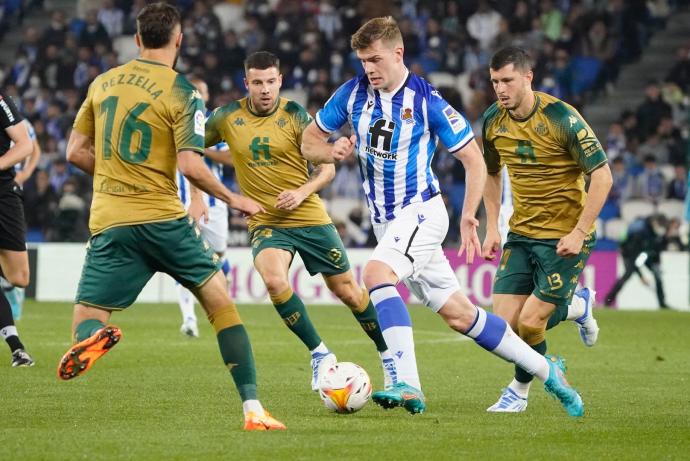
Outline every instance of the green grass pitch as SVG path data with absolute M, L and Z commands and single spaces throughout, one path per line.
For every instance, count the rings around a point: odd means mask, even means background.
M 0 344 L 0 460 L 168 460 L 417 459 L 425 461 L 447 459 L 594 459 L 690 459 L 690 313 L 597 311 L 602 330 L 598 345 L 588 350 L 580 341 L 575 327 L 570 321 L 549 332 L 550 350 L 568 358 L 570 382 L 580 390 L 586 403 L 585 418 L 569 418 L 557 403 L 546 395 L 540 383 L 534 383 L 527 413 L 516 415 L 486 414 L 485 409 L 493 403 L 512 375 L 512 367 L 445 328 L 440 318 L 420 307 L 412 308 L 418 363 L 428 402 L 427 413 L 412 417 L 401 409 L 385 411 L 371 403 L 354 415 L 331 414 L 309 387 L 310 374 L 308 353 L 284 326 L 270 306 L 239 306 L 253 343 L 262 403 L 288 426 L 286 433 L 243 433 L 241 406 L 227 370 L 223 367 L 210 325 L 203 323 L 201 339 L 191 340 L 179 334 L 179 312 L 175 305 L 136 305 L 112 318 L 123 330 L 123 341 L 82 377 L 66 383 L 56 378 L 56 362 L 69 345 L 71 306 L 67 304 L 26 302 L 24 318 L 18 324 L 22 338 L 38 363 L 33 368 L 11 369 L 8 350 Z M 369 371 L 376 389 L 383 381 L 375 349 L 345 308 L 312 306 L 308 310 L 324 340 L 342 361 L 354 361 Z

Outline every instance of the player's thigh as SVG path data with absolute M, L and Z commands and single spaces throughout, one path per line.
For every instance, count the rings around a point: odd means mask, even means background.
M 122 226 L 109 229 L 92 237 L 87 244 L 86 255 L 78 288 L 75 302 L 84 306 L 110 310 L 118 310 L 123 309 L 131 305 L 155 272 L 145 254 L 144 247 L 136 234 L 133 226 Z
M 292 237 L 296 250 L 299 254 L 309 274 L 313 276 L 320 273 L 325 276 L 341 274 L 349 271 L 350 265 L 343 242 L 333 224 L 322 225 L 285 229 Z
M 28 253 L 26 249 L 19 251 L 4 249 L 0 249 L 0 267 L 2 270 L 2 274 L 9 282 L 11 284 L 18 287 L 25 287 L 29 284 L 30 270 L 29 268 Z
M 425 202 L 412 204 L 402 210 L 399 216 L 384 226 L 374 226 L 377 234 L 378 243 L 370 259 L 380 261 L 388 265 L 400 280 L 415 276 L 423 270 L 440 248 L 448 229 L 448 215 L 441 197 L 437 196 Z
M 451 266 L 442 249 L 439 247 L 431 256 L 422 270 L 410 277 L 403 280 L 403 282 L 414 295 L 425 305 L 435 312 L 438 312 L 444 306 L 454 293 L 460 291 L 460 286 L 457 278 Z
M 509 295 L 528 295 L 534 290 L 534 265 L 531 253 L 530 242 L 523 237 L 513 233 L 509 233 L 507 240 L 503 247 L 502 253 L 493 283 L 493 291 L 494 299 L 496 294 Z
M 136 226 L 137 234 L 148 262 L 157 271 L 167 273 L 182 285 L 191 290 L 204 285 L 220 268 L 223 262 L 202 236 L 199 228 L 191 217 L 187 216 L 178 219 L 140 225 Z
M 213 250 L 217 253 L 224 254 L 227 249 L 228 229 L 228 217 L 226 209 L 217 207 L 211 207 L 209 210 L 209 220 L 205 223 L 203 219 L 198 223 L 203 235 Z
M 17 286 L 27 286 L 29 279 L 29 269 L 25 238 L 26 234 L 26 228 L 21 188 L 13 184 L 0 191 L 0 264 L 3 273 L 10 283 Z
M 192 291 L 207 315 L 213 314 L 219 312 L 232 306 L 233 315 L 238 315 L 235 308 L 232 300 L 226 289 L 226 281 L 221 271 L 218 271 L 202 285 L 192 289 Z M 236 323 L 240 323 L 238 318 Z
M 530 295 L 500 294 L 493 294 L 493 313 L 506 320 L 514 331 L 517 331 L 520 313 L 526 301 Z
M 288 249 L 268 247 L 264 247 L 254 256 L 254 264 L 255 268 L 269 289 L 269 291 L 280 288 L 286 289 L 289 285 L 288 276 L 288 271 L 294 255 Z
M 592 234 L 587 236 L 580 253 L 572 257 L 561 257 L 556 252 L 557 239 L 542 240 L 532 239 L 532 250 L 535 263 L 535 287 L 532 294 L 543 301 L 557 305 L 565 305 L 569 304 L 578 282 L 579 277 L 583 270 L 595 244 L 596 235 Z

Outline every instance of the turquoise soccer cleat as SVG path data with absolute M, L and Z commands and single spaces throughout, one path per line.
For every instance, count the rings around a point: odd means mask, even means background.
M 426 408 L 424 395 L 422 391 L 403 382 L 399 382 L 391 387 L 382 391 L 377 391 L 372 394 L 372 399 L 376 404 L 381 406 L 385 409 L 397 407 L 404 407 L 409 413 L 414 414 L 423 413 Z
M 563 359 L 554 355 L 545 355 L 550 368 L 548 378 L 544 383 L 545 390 L 559 400 L 569 415 L 575 417 L 581 417 L 584 413 L 584 404 L 581 397 L 577 391 L 571 387 L 565 378 L 564 373 L 566 369 Z

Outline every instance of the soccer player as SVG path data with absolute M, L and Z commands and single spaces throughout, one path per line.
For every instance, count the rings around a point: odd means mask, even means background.
M 310 175 L 307 161 L 303 158 L 300 149 L 303 129 L 310 123 L 311 117 L 299 104 L 278 96 L 282 81 L 279 59 L 272 53 L 261 51 L 248 56 L 245 62 L 245 80 L 248 96 L 215 110 L 206 124 L 206 146 L 226 140 L 242 193 L 258 201 L 267 212 L 249 218 L 249 228 L 255 267 L 263 279 L 272 302 L 286 325 L 303 343 L 311 353 L 311 388 L 316 391 L 319 371 L 335 363 L 336 359 L 324 343 L 310 320 L 302 300 L 293 292 L 288 279 L 288 271 L 295 253 L 299 254 L 311 276 L 321 273 L 328 288 L 350 309 L 362 328 L 375 344 L 381 358 L 385 383 L 390 386 L 396 382 L 394 363 L 388 351 L 369 294 L 355 282 L 343 244 L 317 192 L 332 180 L 335 174 L 334 165 L 316 165 Z
M 10 98 L 0 92 L 0 264 L 3 277 L 14 287 L 26 287 L 29 282 L 29 265 L 25 239 L 26 233 L 21 187 L 15 182 L 15 165 L 22 161 L 32 153 L 33 145 L 21 115 Z M 0 289 L 0 337 L 6 341 L 12 353 L 12 367 L 32 366 L 34 362 L 20 340 L 13 318 L 12 310 L 4 291 Z
M 76 118 L 67 149 L 68 161 L 94 177 L 94 192 L 90 218 L 91 237 L 76 297 L 72 327 L 75 343 L 58 363 L 58 376 L 65 380 L 75 378 L 90 369 L 96 361 L 121 340 L 119 327 L 108 324 L 112 311 L 124 310 L 131 305 L 147 282 L 157 271 L 166 272 L 193 292 L 199 300 L 216 332 L 222 358 L 230 372 L 243 402 L 246 430 L 285 429 L 284 425 L 270 416 L 257 399 L 255 366 L 250 342 L 235 305 L 226 290 L 217 255 L 206 245 L 193 219 L 187 215 L 177 195 L 175 173 L 178 167 L 196 187 L 219 198 L 250 217 L 264 211 L 255 201 L 228 191 L 213 175 L 202 160 L 205 116 L 200 95 L 188 80 L 172 69 L 182 40 L 180 13 L 174 6 L 161 2 L 147 5 L 138 14 L 135 40 L 140 50 L 139 57 L 99 75 L 91 85 Z
M 179 196 L 190 216 L 196 220 L 203 237 L 218 256 L 221 261 L 223 274 L 227 277 L 229 270 L 229 264 L 225 256 L 227 247 L 228 227 L 228 211 L 225 202 L 201 191 L 192 184 L 179 170 L 177 176 Z M 191 291 L 178 283 L 178 301 L 183 320 L 180 331 L 184 334 L 191 337 L 199 337 L 199 332 L 194 305 L 195 299 Z M 214 155 L 218 155 L 220 151 L 227 151 L 227 143 L 219 143 L 218 145 L 205 149 L 204 161 L 210 170 L 220 182 L 223 178 L 223 165 L 210 158 Z M 207 84 L 201 78 L 195 77 L 189 80 L 198 91 L 205 106 L 209 100 L 209 93 Z
M 573 107 L 547 94 L 533 91 L 531 86 L 533 75 L 529 58 L 523 49 L 508 47 L 496 52 L 490 63 L 490 77 L 498 99 L 485 113 L 483 129 L 484 156 L 489 174 L 484 193 L 484 201 L 487 212 L 487 234 L 481 250 L 485 259 L 494 260 L 501 244 L 498 221 L 501 198 L 501 168 L 505 165 L 509 173 L 514 207 L 510 228 L 494 282 L 493 291 L 494 312 L 509 323 L 512 329 L 536 351 L 546 353 L 545 330 L 568 317 L 579 322 L 584 342 L 596 340 L 598 329 L 591 312 L 592 293 L 585 287 L 569 308 L 580 274 L 595 243 L 594 222 L 608 194 L 612 181 L 605 153 L 591 129 Z M 515 378 L 503 392 L 497 403 L 487 411 L 518 412 L 526 409 L 528 392 L 532 376 L 517 366 Z M 591 175 L 589 194 L 585 192 L 584 174 Z M 556 310 L 562 314 L 552 315 Z
M 411 413 L 423 412 L 426 406 L 417 370 L 411 320 L 407 309 L 395 286 L 400 280 L 427 306 L 440 315 L 451 328 L 475 340 L 478 345 L 506 360 L 520 364 L 544 381 L 546 390 L 557 396 L 570 415 L 583 415 L 583 403 L 578 393 L 567 385 L 560 368 L 560 359 L 549 360 L 533 350 L 512 331 L 505 320 L 473 305 L 460 290 L 458 281 L 441 248 L 448 228 L 448 215 L 440 193 L 438 180 L 430 166 L 439 138 L 466 168 L 467 188 L 460 225 L 462 239 L 460 251 L 470 263 L 480 249 L 475 214 L 480 202 L 486 176 L 486 169 L 478 146 L 467 120 L 445 101 L 441 95 L 423 79 L 409 72 L 403 61 L 403 40 L 397 24 L 391 17 L 379 17 L 366 22 L 351 38 L 351 45 L 363 65 L 365 74 L 351 79 L 338 89 L 303 133 L 302 148 L 305 157 L 316 162 L 340 161 L 355 150 L 378 244 L 364 270 L 363 278 L 377 311 L 384 337 L 393 355 L 397 370 L 398 384 L 373 393 L 373 401 L 387 408 L 401 406 Z M 328 144 L 329 135 L 348 121 L 354 134 L 349 138 L 341 137 L 332 144 Z
M 26 127 L 28 134 L 33 146 L 31 154 L 22 162 L 15 164 L 15 170 L 16 172 L 14 180 L 21 188 L 34 172 L 41 155 L 41 149 L 39 144 L 32 124 L 26 118 L 22 121 Z M 13 317 L 15 321 L 19 320 L 21 317 L 25 293 L 24 288 L 12 286 L 4 277 L 0 277 L 0 285 L 11 307 Z

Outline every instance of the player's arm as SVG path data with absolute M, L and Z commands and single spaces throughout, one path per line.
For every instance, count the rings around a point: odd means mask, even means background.
M 71 132 L 66 151 L 66 157 L 68 162 L 92 176 L 94 175 L 95 161 L 95 156 L 93 150 L 93 139 L 90 137 L 73 129 Z
M 305 129 L 302 135 L 301 151 L 304 158 L 315 164 L 334 163 L 342 160 L 349 156 L 353 151 L 356 142 L 356 138 L 353 134 L 349 137 L 340 137 L 333 143 L 328 143 L 329 133 L 322 131 L 316 124 L 316 122 L 311 122 Z
M 489 120 L 485 115 L 482 131 L 483 157 L 486 165 L 488 174 L 486 183 L 484 188 L 483 197 L 484 204 L 487 215 L 487 232 L 482 247 L 482 255 L 485 260 L 494 260 L 501 247 L 501 237 L 498 225 L 502 195 L 502 177 L 500 156 L 492 141 L 487 136 L 487 127 Z
M 568 120 L 567 125 L 568 129 L 564 133 L 564 144 L 584 173 L 590 175 L 590 184 L 583 210 L 574 229 L 568 234 L 560 239 L 557 245 L 557 255 L 565 257 L 579 255 L 586 238 L 593 226 L 607 198 L 612 185 L 612 176 L 604 150 L 592 130 L 576 110 L 569 108 L 567 114 Z
M 21 171 L 16 173 L 15 180 L 19 185 L 23 185 L 31 176 L 35 170 L 39 161 L 42 152 L 39 144 L 36 138 L 32 140 L 33 149 L 31 153 L 28 158 L 27 158 Z
M 190 183 L 189 191 L 190 197 L 190 203 L 187 212 L 195 221 L 199 222 L 203 219 L 203 223 L 207 223 L 209 219 L 208 208 L 203 198 L 203 194 L 197 187 Z
M 294 210 L 310 195 L 319 191 L 333 180 L 335 176 L 335 166 L 332 164 L 324 164 L 316 165 L 311 173 L 307 182 L 297 189 L 293 190 L 284 190 L 277 196 L 276 209 Z
M 5 127 L 5 131 L 14 144 L 4 155 L 0 156 L 0 170 L 8 170 L 18 163 L 22 161 L 30 155 L 33 149 L 33 145 L 23 122 Z
M 257 202 L 252 199 L 232 192 L 225 187 L 213 174 L 204 162 L 200 154 L 192 150 L 181 150 L 178 154 L 178 169 L 189 180 L 191 184 L 207 194 L 212 195 L 225 202 L 229 206 L 238 210 L 249 216 L 265 211 Z
M 482 198 L 487 176 L 487 171 L 480 148 L 473 138 L 459 150 L 453 153 L 456 158 L 462 162 L 466 171 L 465 175 L 466 181 L 466 191 L 460 221 L 461 243 L 459 251 L 459 255 L 466 251 L 466 260 L 468 264 L 473 262 L 475 253 L 481 251 L 481 247 L 476 230 L 479 224 L 476 216 L 477 210 Z
M 206 148 L 204 151 L 204 156 L 209 158 L 213 161 L 224 165 L 233 166 L 233 162 L 232 158 L 231 151 L 227 149 L 225 150 L 219 150 L 211 148 Z

